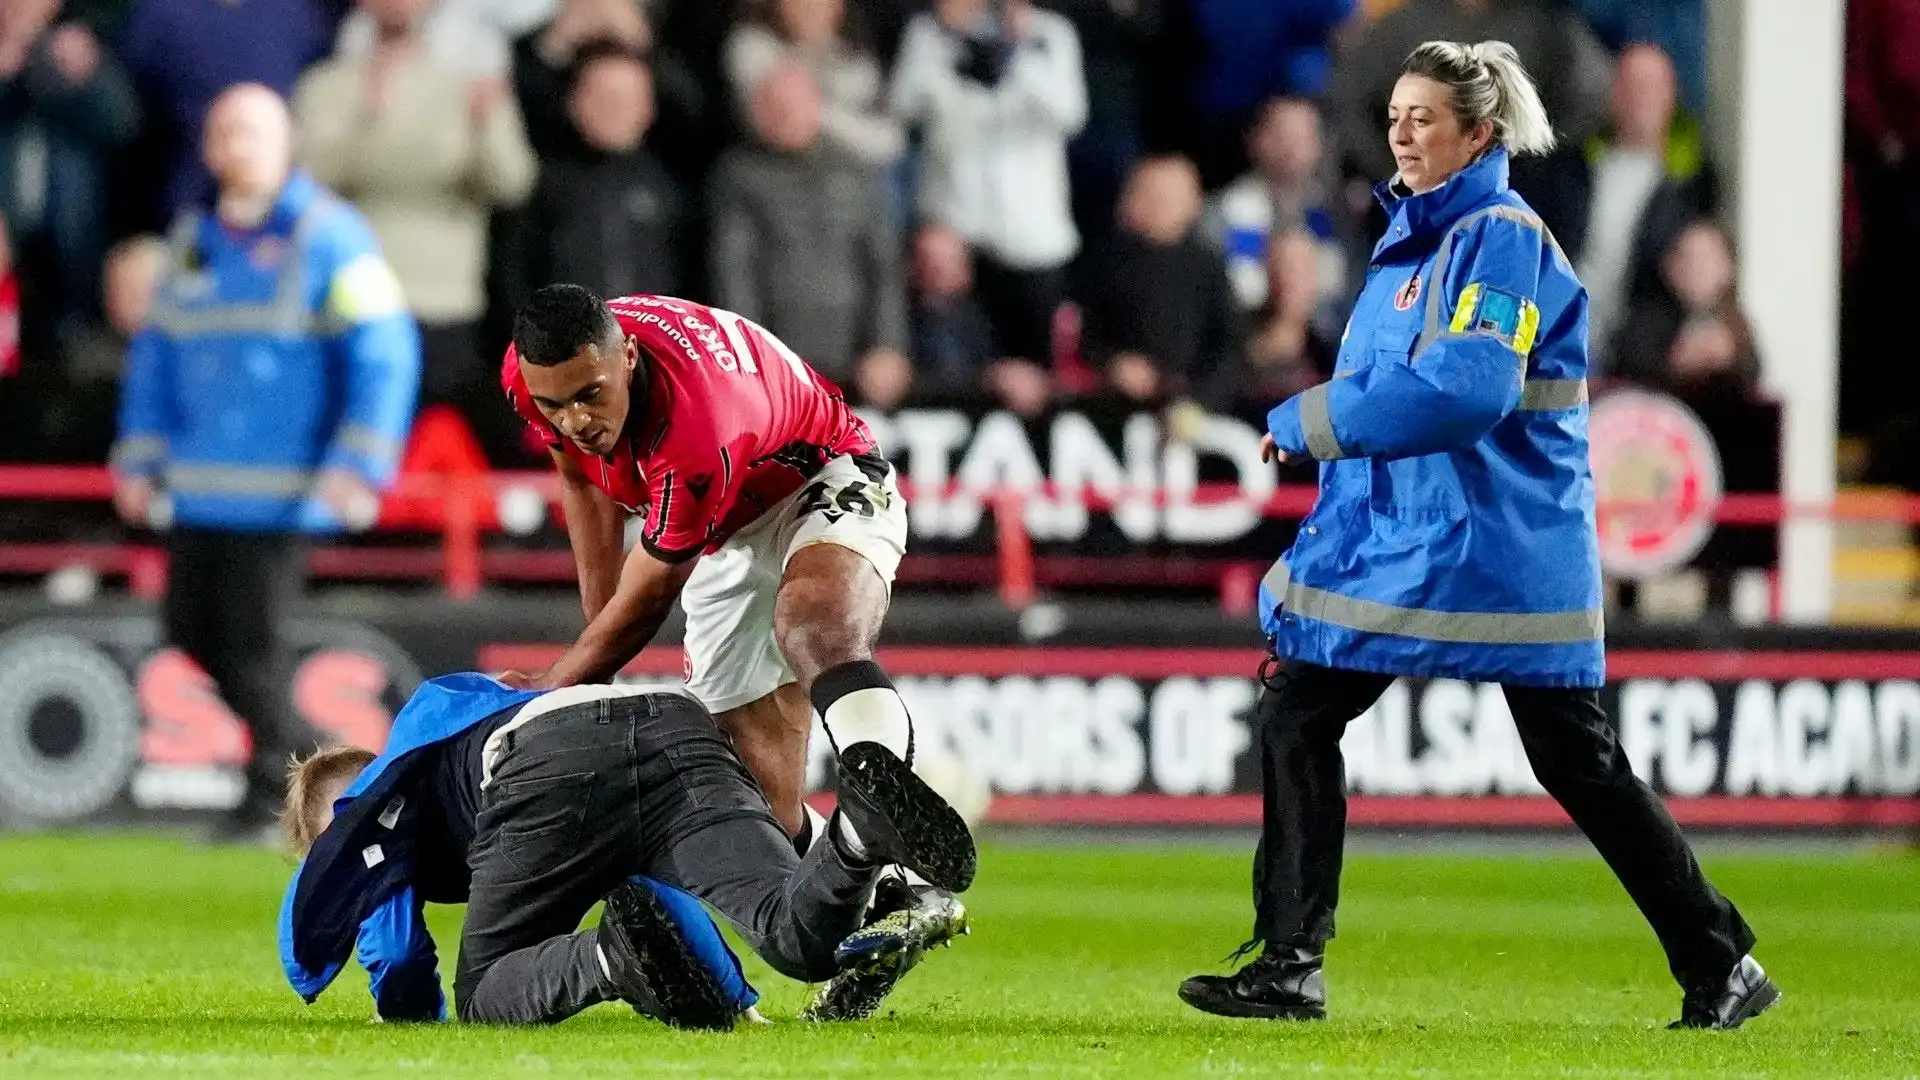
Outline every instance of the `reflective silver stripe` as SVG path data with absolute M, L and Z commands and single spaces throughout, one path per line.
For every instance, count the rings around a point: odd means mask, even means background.
M 1309 389 L 1302 394 L 1299 412 L 1301 427 L 1308 451 L 1314 459 L 1322 461 L 1338 460 L 1346 456 L 1335 435 L 1329 411 L 1328 396 L 1331 384 L 1323 383 Z
M 314 482 L 314 475 L 310 470 L 208 465 L 174 465 L 167 470 L 166 481 L 168 489 L 176 494 L 298 497 L 307 494 Z
M 1290 577 L 1290 570 L 1283 556 L 1274 563 L 1263 577 L 1260 584 L 1277 603 L 1283 601 L 1287 594 Z
M 314 332 L 316 321 L 301 311 L 287 311 L 276 305 L 228 305 L 186 312 L 171 308 L 154 311 L 151 324 L 161 332 L 175 338 L 210 336 L 214 334 L 308 336 Z
M 359 424 L 349 424 L 344 426 L 335 434 L 334 445 L 339 449 L 377 459 L 388 457 L 398 451 L 399 445 L 396 441 L 365 425 Z
M 1380 633 L 1438 642 L 1492 644 L 1563 644 L 1596 641 L 1604 637 L 1604 621 L 1601 609 L 1548 613 L 1449 612 L 1408 608 L 1340 595 L 1293 582 L 1288 586 L 1283 607 L 1289 614 L 1363 632 Z
M 1525 381 L 1519 409 L 1526 411 L 1550 411 L 1576 408 L 1588 402 L 1588 389 L 1585 379 L 1529 379 Z
M 116 441 L 110 452 L 109 463 L 116 468 L 130 468 L 155 462 L 165 457 L 168 442 L 161 436 L 135 436 Z
M 212 303 L 202 307 L 183 307 L 172 282 L 163 282 L 157 293 L 150 316 L 150 325 L 166 335 L 179 338 L 221 334 L 308 337 L 325 328 L 325 314 L 312 311 L 308 303 L 305 253 L 322 218 L 332 207 L 331 200 L 320 196 L 298 218 L 288 240 L 273 299 L 262 303 Z M 198 215 L 186 215 L 176 221 L 170 233 L 174 272 L 179 273 L 191 264 L 202 220 Z

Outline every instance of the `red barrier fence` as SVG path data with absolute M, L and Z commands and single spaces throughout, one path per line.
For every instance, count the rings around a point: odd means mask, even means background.
M 321 579 L 425 582 L 437 580 L 451 597 L 470 600 L 487 583 L 571 583 L 576 570 L 567 550 L 498 550 L 485 545 L 486 534 L 499 533 L 502 497 L 538 498 L 551 516 L 560 514 L 558 480 L 543 470 L 476 475 L 425 474 L 405 477 L 387 497 L 376 532 L 401 536 L 427 534 L 415 545 L 356 543 L 351 536 L 313 548 L 310 571 Z M 1176 496 L 1164 489 L 1148 493 L 1069 492 L 1045 483 L 1027 490 L 967 491 L 994 508 L 996 546 L 994 555 L 909 555 L 899 575 L 903 583 L 996 585 L 1010 607 L 1030 604 L 1040 589 L 1143 584 L 1218 588 L 1224 607 L 1250 611 L 1264 563 L 1216 557 L 1182 556 L 1105 557 L 1036 555 L 1022 514 L 1028 499 L 1072 497 L 1090 510 L 1105 510 L 1128 500 L 1164 505 Z M 78 564 L 105 576 L 124 577 L 135 594 L 152 599 L 164 591 L 166 556 L 151 535 L 129 532 L 126 542 L 89 544 L 57 541 L 0 541 L 0 574 L 43 574 Z M 1791 503 L 1773 494 L 1728 494 L 1720 500 L 1713 518 L 1722 525 L 1767 526 L 1797 520 L 1920 522 L 1920 495 L 1844 494 L 1830 502 Z M 112 498 L 110 471 L 100 466 L 0 466 L 0 502 L 47 501 L 103 502 Z M 1299 519 L 1311 510 L 1316 490 L 1307 484 L 1277 487 L 1259 509 L 1268 518 Z M 1243 500 L 1244 491 L 1232 484 L 1204 484 L 1178 498 L 1198 505 Z M 1603 505 L 1601 513 L 1631 511 L 1633 504 Z

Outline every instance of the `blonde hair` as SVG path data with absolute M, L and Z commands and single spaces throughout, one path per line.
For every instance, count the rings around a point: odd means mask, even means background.
M 319 821 L 329 789 L 342 781 L 349 782 L 377 757 L 373 752 L 361 747 L 340 745 L 322 749 L 303 759 L 294 759 L 289 765 L 286 800 L 279 820 L 288 848 L 297 857 L 304 857 L 322 831 Z
M 1493 140 L 1517 155 L 1545 154 L 1555 148 L 1556 138 L 1535 84 L 1526 71 L 1514 47 L 1503 41 L 1490 41 L 1473 44 L 1445 41 L 1428 41 L 1414 50 L 1403 65 L 1402 74 L 1421 75 L 1449 87 L 1452 107 L 1464 130 L 1470 130 L 1483 122 L 1492 122 Z

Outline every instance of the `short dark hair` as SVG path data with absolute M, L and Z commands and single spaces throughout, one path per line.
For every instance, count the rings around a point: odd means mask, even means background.
M 621 335 L 618 322 L 604 300 L 586 288 L 571 284 L 553 284 L 537 290 L 520 309 L 515 320 L 513 340 L 518 356 L 527 363 L 542 367 L 554 367 L 566 363 L 585 346 L 602 344 Z

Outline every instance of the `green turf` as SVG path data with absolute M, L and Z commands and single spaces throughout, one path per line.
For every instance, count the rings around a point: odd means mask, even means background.
M 1245 856 L 1228 850 L 989 848 L 972 894 L 975 935 L 929 959 L 872 1022 L 828 1028 L 791 1022 L 805 992 L 749 962 L 777 1026 L 725 1035 L 672 1033 L 605 1005 L 552 1030 L 369 1026 L 363 979 L 351 973 L 314 1007 L 302 1007 L 278 976 L 271 927 L 286 866 L 266 853 L 211 849 L 143 836 L 0 837 L 0 1076 L 40 1077 L 554 1077 L 1089 1076 L 1260 1075 L 1460 1077 L 1891 1077 L 1920 1075 L 1920 857 L 1712 858 L 1708 869 L 1743 908 L 1762 936 L 1761 957 L 1788 993 L 1781 1007 L 1737 1034 L 1662 1031 L 1679 1004 L 1651 936 L 1595 859 L 1582 857 L 1354 857 L 1330 973 L 1333 1019 L 1320 1025 L 1278 1025 L 1207 1018 L 1184 1007 L 1172 993 L 1182 976 L 1218 968 L 1247 923 Z M 458 913 L 439 911 L 433 920 L 448 972 Z

